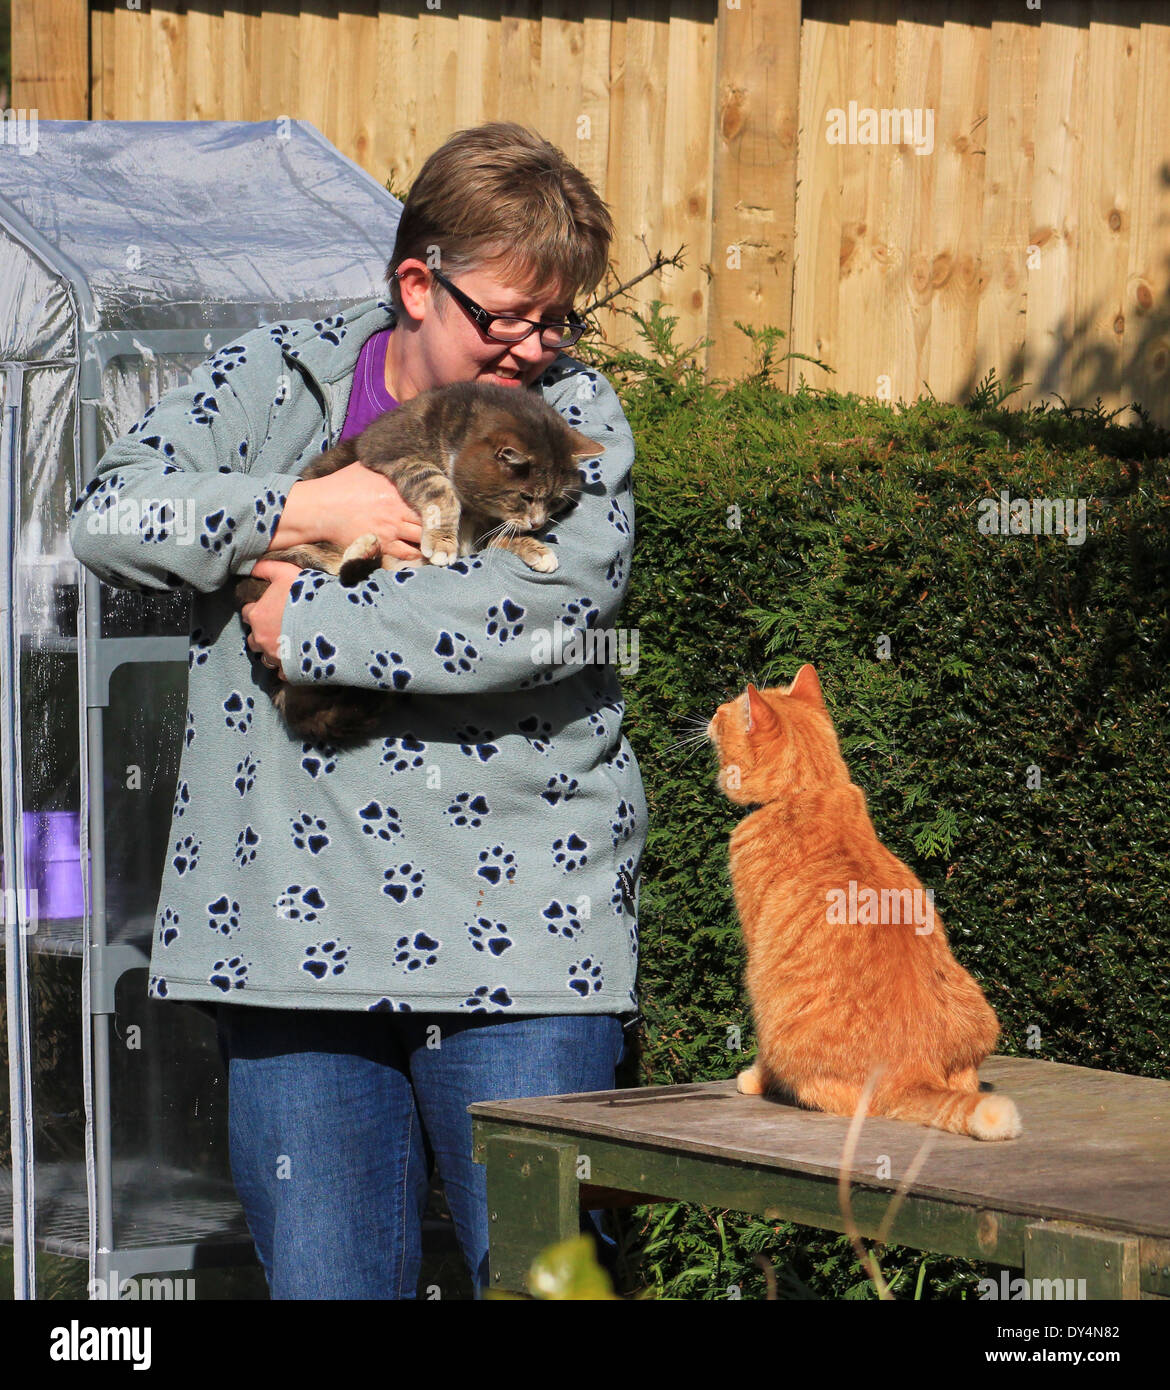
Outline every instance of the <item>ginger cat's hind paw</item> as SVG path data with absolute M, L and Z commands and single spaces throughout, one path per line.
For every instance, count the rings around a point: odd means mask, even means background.
M 765 1088 L 761 1074 L 758 1066 L 753 1066 L 738 1073 L 736 1080 L 737 1091 L 743 1094 L 752 1095 L 758 1095 L 763 1094 Z
M 1016 1106 L 1010 1098 L 993 1093 L 982 1098 L 969 1119 L 969 1131 L 973 1137 L 983 1140 L 1000 1140 L 1017 1138 L 1023 1130 Z

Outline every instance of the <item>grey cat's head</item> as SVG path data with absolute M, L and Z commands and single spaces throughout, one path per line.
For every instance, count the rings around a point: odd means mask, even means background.
M 445 388 L 453 409 L 467 412 L 466 426 L 450 473 L 465 506 L 497 521 L 508 522 L 519 532 L 539 531 L 549 519 L 575 498 L 581 487 L 579 460 L 600 456 L 606 449 L 573 429 L 554 408 L 535 392 L 477 382 L 464 382 Z

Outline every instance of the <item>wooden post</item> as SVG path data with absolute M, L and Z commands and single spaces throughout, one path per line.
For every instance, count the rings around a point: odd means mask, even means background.
M 496 1290 L 527 1292 L 527 1274 L 533 1260 L 547 1246 L 580 1234 L 580 1209 L 576 1166 L 577 1147 L 575 1143 L 536 1138 L 529 1140 L 506 1135 L 488 1137 L 476 1160 L 486 1163 L 489 1218 L 489 1287 Z
M 715 339 L 707 358 L 708 375 L 739 378 L 753 361 L 754 350 L 748 338 L 734 327 L 735 319 L 753 326 L 773 325 L 791 333 L 801 22 L 801 0 L 777 0 L 765 6 L 747 0 L 719 0 L 714 115 L 712 274 L 707 335 Z M 782 364 L 775 380 L 782 390 L 789 388 L 789 363 Z M 793 346 L 789 337 L 778 347 L 778 356 Z
M 10 107 L 35 111 L 39 120 L 89 120 L 89 0 L 12 0 L 12 91 Z

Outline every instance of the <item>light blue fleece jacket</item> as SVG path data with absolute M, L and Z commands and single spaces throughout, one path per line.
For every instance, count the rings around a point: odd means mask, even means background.
M 389 302 L 372 300 L 324 319 L 262 326 L 217 353 L 111 446 L 75 506 L 69 533 L 77 557 L 110 586 L 156 592 L 188 584 L 193 592 L 186 726 L 153 940 L 149 994 L 158 998 L 309 1008 L 521 1013 L 622 1013 L 636 1009 L 637 883 L 648 818 L 640 771 L 621 727 L 624 705 L 614 663 L 572 659 L 615 626 L 628 581 L 634 534 L 632 433 L 606 378 L 563 353 L 534 388 L 577 429 L 606 448 L 585 466 L 581 501 L 543 535 L 557 550 L 559 569 L 540 575 L 508 552 L 492 549 L 452 565 L 377 572 L 353 589 L 317 571 L 302 570 L 291 589 L 281 631 L 288 681 L 372 687 L 386 692 L 384 724 L 369 742 L 340 749 L 303 740 L 288 731 L 269 700 L 272 675 L 248 647 L 231 586 L 267 550 L 296 474 L 341 433 L 358 355 L 367 338 L 396 321 Z

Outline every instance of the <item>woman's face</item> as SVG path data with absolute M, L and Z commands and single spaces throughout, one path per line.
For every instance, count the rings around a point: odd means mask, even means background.
M 559 348 L 546 348 L 536 332 L 521 342 L 508 344 L 489 339 L 464 309 L 448 295 L 440 318 L 430 289 L 435 283 L 422 260 L 408 260 L 399 265 L 399 285 L 404 311 L 399 317 L 399 330 L 390 336 L 388 368 L 392 392 L 400 402 L 428 388 L 471 379 L 517 388 L 531 386 L 558 356 Z M 573 304 L 554 290 L 531 297 L 498 279 L 489 262 L 475 269 L 451 275 L 451 282 L 489 313 L 538 320 L 563 320 Z

